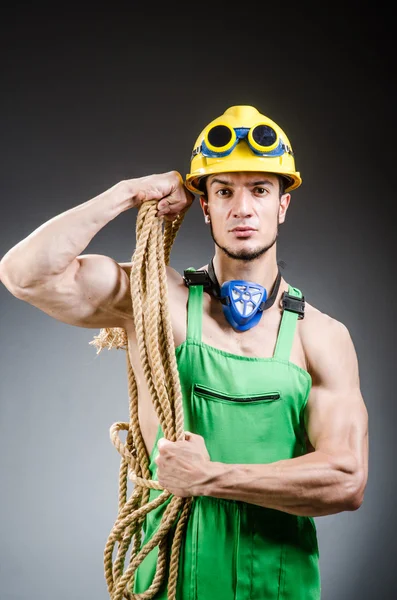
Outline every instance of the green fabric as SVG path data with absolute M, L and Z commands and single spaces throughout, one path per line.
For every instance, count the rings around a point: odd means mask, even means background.
M 187 339 L 175 349 L 182 390 L 185 428 L 204 437 L 212 461 L 240 464 L 263 464 L 296 457 L 306 453 L 303 419 L 303 412 L 312 383 L 310 374 L 289 360 L 298 314 L 284 309 L 273 358 L 244 357 L 214 348 L 201 341 L 203 286 L 190 286 L 188 308 Z M 176 600 L 319 600 L 321 587 L 316 527 L 313 518 L 296 515 L 239 501 L 200 496 L 194 498 L 181 549 Z M 158 545 L 145 558 L 136 571 L 133 589 L 136 594 L 148 589 L 154 578 L 158 552 Z M 171 498 L 147 515 L 144 525 L 145 538 L 142 544 L 149 540 L 159 526 L 163 512 Z M 157 442 L 164 435 L 160 425 L 150 459 L 150 468 L 153 478 L 157 480 L 157 466 L 154 461 L 158 453 Z M 165 583 L 154 598 L 167 600 L 167 591 Z M 300 290 L 289 285 L 289 294 L 302 298 Z M 160 491 L 150 490 L 150 501 L 158 496 Z M 168 536 L 169 549 L 175 529 L 175 524 Z

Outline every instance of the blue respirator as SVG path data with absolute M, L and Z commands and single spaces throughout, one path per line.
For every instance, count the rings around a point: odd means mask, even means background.
M 224 315 L 233 328 L 239 331 L 244 331 L 257 325 L 263 313 L 263 311 L 273 305 L 278 292 L 281 280 L 281 272 L 278 268 L 278 274 L 271 293 L 269 297 L 265 288 L 259 284 L 243 280 L 233 280 L 225 282 L 220 286 L 215 274 L 213 264 L 212 258 L 208 266 L 208 271 L 192 270 L 184 270 L 184 280 L 187 285 L 203 285 L 204 289 L 212 295 L 221 301 Z
M 220 291 L 220 298 L 224 314 L 229 323 L 236 329 L 240 331 L 244 331 L 256 325 L 259 321 L 263 313 L 262 305 L 267 301 L 267 290 L 258 284 L 243 280 L 232 280 L 222 284 Z

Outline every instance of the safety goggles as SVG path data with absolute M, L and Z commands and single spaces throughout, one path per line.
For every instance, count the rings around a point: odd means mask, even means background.
M 261 123 L 250 128 L 244 127 L 233 128 L 228 125 L 224 124 L 215 125 L 207 131 L 200 146 L 193 150 L 192 158 L 197 154 L 201 153 L 204 157 L 223 157 L 229 155 L 234 149 L 240 140 L 246 140 L 249 146 L 254 153 L 260 156 L 280 156 L 287 152 L 292 154 L 291 148 L 282 141 L 278 134 L 271 126 Z

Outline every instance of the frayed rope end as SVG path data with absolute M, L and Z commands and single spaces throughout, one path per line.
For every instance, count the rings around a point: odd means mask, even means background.
M 94 345 L 97 349 L 96 354 L 99 354 L 105 347 L 109 350 L 114 349 L 122 349 L 127 350 L 128 346 L 128 340 L 126 332 L 124 328 L 105 328 L 101 329 L 99 334 L 95 336 L 93 340 L 89 342 L 89 345 Z

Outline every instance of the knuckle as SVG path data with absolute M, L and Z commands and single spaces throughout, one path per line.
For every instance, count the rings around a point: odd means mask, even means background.
M 173 170 L 169 172 L 171 176 L 179 185 L 181 183 L 182 179 L 181 175 L 177 170 Z

